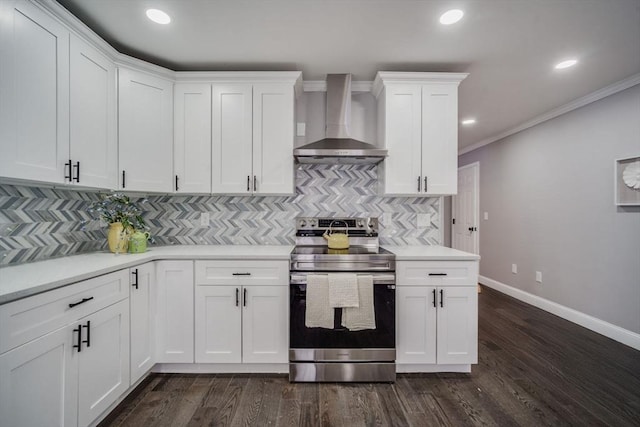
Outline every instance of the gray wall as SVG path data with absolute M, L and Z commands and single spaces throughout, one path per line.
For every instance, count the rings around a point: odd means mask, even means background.
M 459 159 L 459 166 L 480 161 L 480 275 L 490 278 L 640 334 L 640 207 L 615 207 L 613 190 L 614 159 L 640 155 L 640 84 L 633 87 L 516 134 L 463 155 Z M 543 271 L 543 284 L 535 283 L 535 271 Z M 518 264 L 518 275 L 511 274 L 511 263 Z M 483 220 L 483 212 L 488 212 L 489 220 Z

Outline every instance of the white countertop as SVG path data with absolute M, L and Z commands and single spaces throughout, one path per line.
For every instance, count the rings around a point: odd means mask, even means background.
M 396 261 L 427 261 L 432 260 L 436 261 L 453 260 L 459 261 L 462 260 L 471 260 L 475 261 L 480 259 L 479 255 L 473 254 L 450 248 L 441 246 L 391 246 L 383 245 L 383 247 L 396 255 Z
M 0 268 L 0 304 L 23 298 L 97 276 L 155 260 L 200 259 L 237 259 L 270 260 L 289 260 L 293 246 L 287 245 L 178 245 L 174 246 L 152 247 L 144 254 L 121 254 L 117 255 L 107 252 L 101 252 L 77 255 L 8 267 Z M 382 246 L 396 255 L 396 260 L 478 260 L 480 256 L 441 246 Z

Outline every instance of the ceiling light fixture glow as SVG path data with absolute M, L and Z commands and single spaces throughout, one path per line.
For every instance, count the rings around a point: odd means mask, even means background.
M 565 69 L 573 66 L 577 64 L 578 61 L 575 59 L 567 59 L 569 60 L 565 60 L 559 63 L 554 66 L 555 69 Z
M 439 19 L 439 22 L 444 25 L 450 25 L 455 23 L 459 21 L 463 17 L 464 13 L 462 10 L 456 9 L 452 9 L 442 14 Z
M 469 119 L 465 119 L 460 122 L 464 125 L 471 125 L 476 123 L 476 119 L 474 118 L 467 118 Z
M 170 23 L 171 19 L 169 15 L 163 11 L 156 9 L 148 9 L 147 11 L 146 9 L 146 14 L 149 19 L 156 23 L 165 25 Z

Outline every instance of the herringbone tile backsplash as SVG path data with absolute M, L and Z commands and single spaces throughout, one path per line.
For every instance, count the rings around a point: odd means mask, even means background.
M 423 245 L 441 244 L 442 238 L 439 227 L 440 199 L 419 197 L 378 197 L 377 165 L 298 165 L 296 172 L 296 194 L 292 196 L 249 196 L 167 195 L 131 196 L 140 206 L 156 245 L 185 244 L 293 244 L 295 229 L 294 218 L 300 216 L 376 216 L 380 218 L 381 244 L 396 245 L 416 244 Z M 106 226 L 88 212 L 89 205 L 100 197 L 98 192 L 32 187 L 0 184 L 0 266 L 12 265 L 85 252 L 106 250 Z M 416 228 L 416 216 L 419 212 L 431 214 L 432 224 L 426 228 Z M 202 212 L 210 213 L 210 223 L 205 226 L 200 225 Z

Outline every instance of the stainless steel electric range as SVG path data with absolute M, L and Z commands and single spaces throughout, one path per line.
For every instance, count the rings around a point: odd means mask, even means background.
M 395 382 L 395 255 L 379 246 L 377 218 L 296 218 L 296 246 L 291 255 L 290 278 L 290 380 L 298 382 Z M 372 276 L 375 328 L 363 330 L 350 330 L 342 325 L 342 309 L 335 308 L 333 327 L 306 327 L 305 320 L 307 301 L 307 280 L 309 275 L 328 274 L 334 273 L 352 273 L 358 275 Z M 328 249 L 326 240 L 322 236 L 329 227 L 334 231 L 348 234 L 350 245 L 348 249 Z

